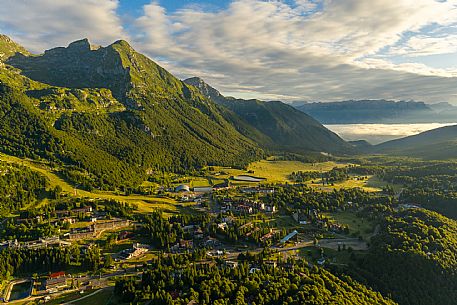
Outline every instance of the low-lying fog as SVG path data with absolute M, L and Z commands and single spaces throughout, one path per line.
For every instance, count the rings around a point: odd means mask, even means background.
M 383 142 L 408 136 L 420 133 L 428 130 L 451 125 L 457 125 L 457 123 L 417 123 L 413 124 L 346 124 L 324 125 L 329 129 L 337 134 L 344 139 L 348 141 L 361 140 L 365 140 L 372 144 L 378 144 Z

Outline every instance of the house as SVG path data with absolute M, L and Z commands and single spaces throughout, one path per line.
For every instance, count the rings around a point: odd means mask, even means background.
M 93 210 L 92 206 L 86 206 L 84 207 L 73 209 L 71 211 L 72 214 L 77 214 L 84 213 L 82 214 L 91 213 Z
M 225 265 L 230 268 L 232 269 L 236 269 L 234 268 L 238 267 L 238 262 L 234 261 L 225 261 Z
M 98 222 L 93 224 L 92 226 L 92 230 L 95 232 L 97 232 L 108 229 L 115 229 L 124 227 L 128 227 L 130 225 L 130 221 L 125 219 L 114 219 L 114 220 L 103 222 Z
M 270 232 L 264 235 L 259 239 L 263 242 L 264 242 L 269 239 L 270 239 L 274 236 L 275 232 L 271 229 L 270 228 Z
M 193 247 L 193 241 L 191 240 L 182 240 L 182 238 L 179 242 L 179 247 L 182 249 L 192 249 Z
M 71 224 L 76 223 L 76 219 L 71 217 L 65 217 L 61 219 L 63 223 L 69 222 L 67 223 Z
M 292 214 L 294 220 L 300 224 L 307 224 L 308 222 L 308 215 L 302 211 L 300 210 Z
M 236 210 L 241 213 L 250 214 L 252 214 L 254 211 L 252 207 L 247 205 L 238 205 L 237 207 L 236 205 Z
M 276 207 L 273 205 L 266 205 L 265 207 L 265 211 L 271 213 L 275 213 L 276 211 Z
M 226 227 L 228 227 L 226 222 L 222 222 L 224 223 L 220 223 L 217 225 L 219 229 L 224 230 L 228 228 Z
M 268 261 L 264 261 L 264 264 L 271 267 L 276 268 L 277 266 L 277 261 L 271 260 L 266 260 Z
M 45 284 L 45 289 L 48 290 L 62 288 L 67 286 L 66 281 L 65 271 L 61 271 L 59 272 L 52 273 L 46 281 Z
M 120 258 L 125 260 L 140 256 L 148 251 L 148 249 L 142 245 L 141 245 L 137 243 L 132 245 L 132 248 L 123 250 L 119 253 Z

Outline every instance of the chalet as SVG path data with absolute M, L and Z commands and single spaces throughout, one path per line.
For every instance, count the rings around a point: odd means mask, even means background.
M 124 231 L 122 232 L 118 235 L 118 240 L 122 240 L 130 238 L 134 236 L 134 232 Z
M 96 233 L 92 230 L 89 230 L 85 231 L 77 231 L 64 235 L 68 237 L 68 239 L 72 240 L 85 239 L 92 238 L 96 236 Z
M 71 213 L 70 210 L 56 210 L 55 213 L 58 218 L 60 218 L 66 216 L 70 216 Z
M 58 219 L 60 220 L 64 223 L 65 223 L 69 222 L 67 223 L 72 224 L 76 222 L 76 219 L 71 217 L 66 217 Z

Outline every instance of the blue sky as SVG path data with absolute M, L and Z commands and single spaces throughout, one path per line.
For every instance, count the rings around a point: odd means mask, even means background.
M 215 0 L 211 1 L 205 0 L 201 1 L 189 0 L 161 0 L 157 2 L 169 12 L 173 12 L 186 7 L 198 5 L 213 9 L 223 8 L 228 6 L 230 2 L 229 0 Z M 131 0 L 133 1 L 125 0 L 120 1 L 119 11 L 122 12 L 137 16 L 141 14 L 143 6 L 151 2 L 147 0 Z
M 200 76 L 224 94 L 239 97 L 289 101 L 330 101 L 352 99 L 368 99 L 417 100 L 432 103 L 443 101 L 457 103 L 457 0 L 212 0 L 58 0 L 0 0 L 0 31 L 35 53 L 57 46 L 65 46 L 72 41 L 86 37 L 94 44 L 107 45 L 118 39 L 128 40 L 135 49 L 151 58 L 180 78 Z

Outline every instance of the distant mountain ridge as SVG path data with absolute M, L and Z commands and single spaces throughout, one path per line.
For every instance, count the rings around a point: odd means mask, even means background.
M 284 103 L 277 101 L 246 100 L 223 96 L 219 91 L 209 85 L 200 78 L 196 77 L 192 77 L 183 81 L 199 89 L 200 93 L 217 103 L 225 107 L 242 119 L 242 126 L 250 126 L 245 128 L 246 132 L 239 129 L 240 132 L 259 143 L 265 148 L 269 150 L 284 150 L 297 153 L 306 151 L 311 152 L 321 152 L 342 153 L 352 151 L 352 146 L 347 143 L 334 133 L 329 130 L 313 118 Z M 256 135 L 253 139 L 252 135 L 253 131 Z M 259 135 L 263 135 L 260 140 Z
M 294 103 L 296 108 L 312 116 L 324 124 L 341 124 L 386 123 L 419 123 L 442 122 L 455 122 L 457 115 L 457 108 L 447 103 L 431 104 L 426 104 L 422 102 L 408 101 L 370 100 L 351 100 L 338 102 Z

